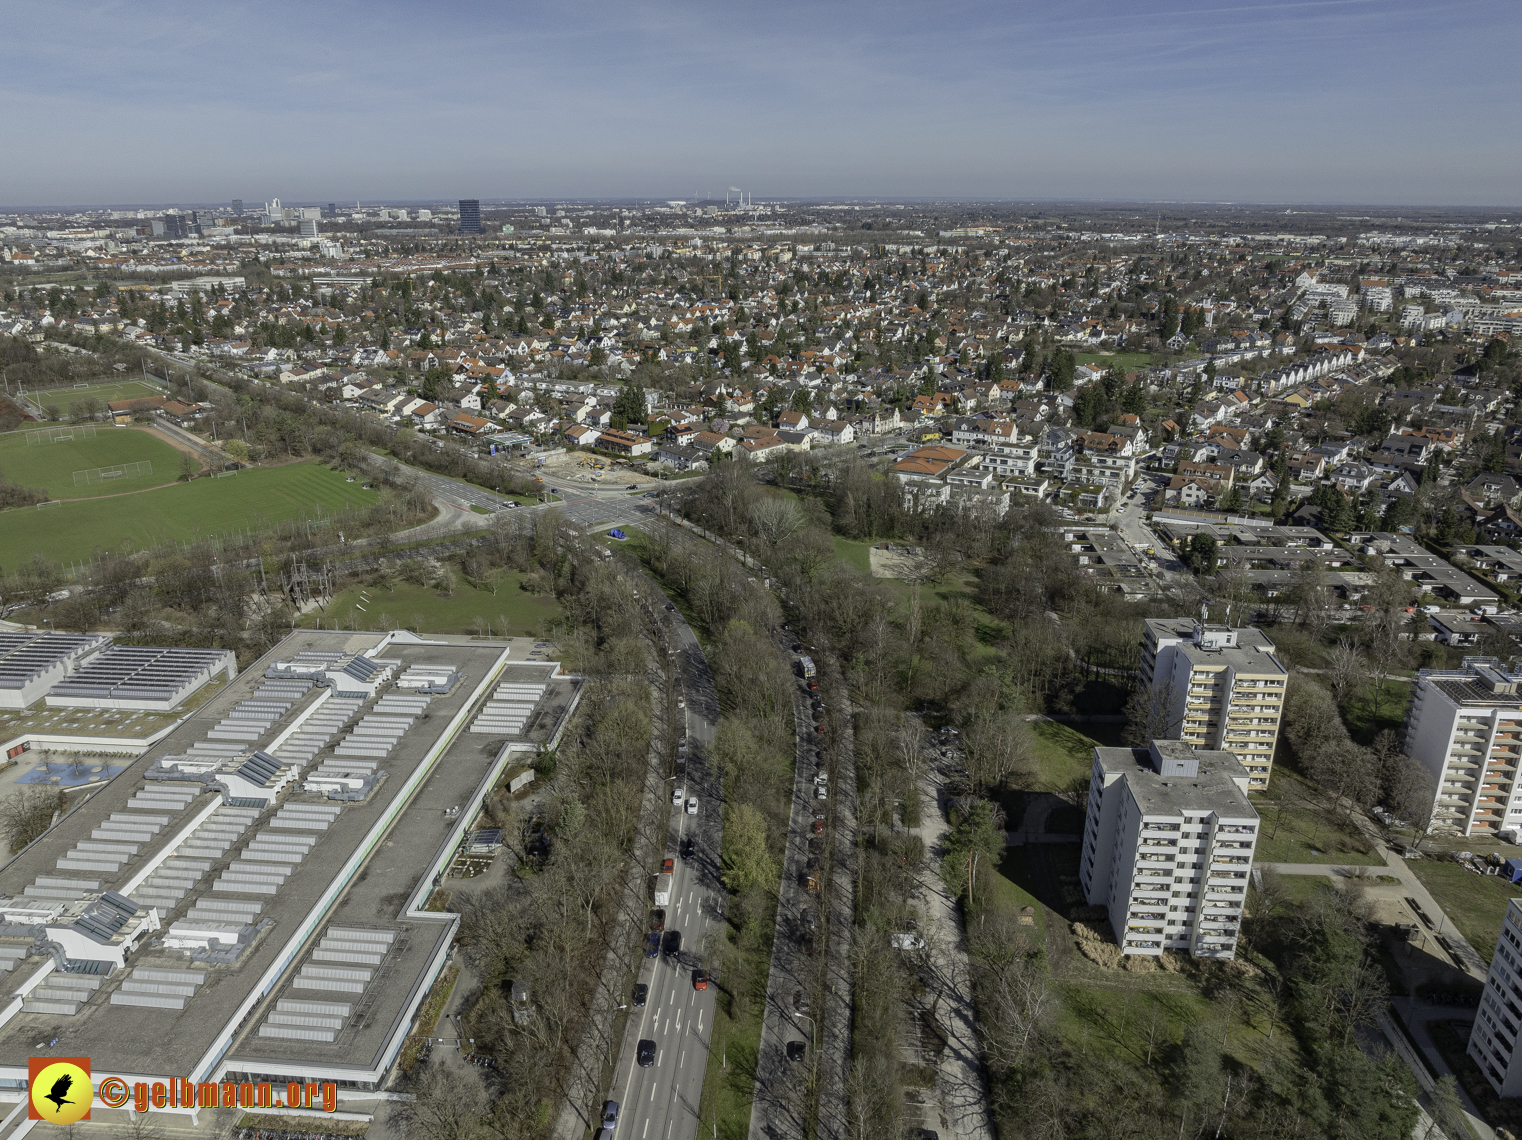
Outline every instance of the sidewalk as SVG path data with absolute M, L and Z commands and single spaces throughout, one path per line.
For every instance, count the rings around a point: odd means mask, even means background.
M 918 896 L 924 900 L 927 956 L 940 986 L 935 999 L 939 1023 L 948 1039 L 938 1067 L 936 1085 L 947 1133 L 954 1140 L 993 1140 L 994 1134 L 988 1107 L 989 1098 L 982 1066 L 964 926 L 956 902 L 941 879 L 939 849 L 950 828 L 943 811 L 940 787 L 928 765 L 920 780 L 923 825 L 910 831 L 923 839 L 926 857 L 920 867 Z
M 1431 894 L 1411 869 L 1409 861 L 1387 850 L 1381 837 L 1369 836 L 1384 850 L 1385 864 L 1383 871 L 1376 865 L 1367 868 L 1369 872 L 1390 874 L 1398 879 L 1404 892 L 1418 901 L 1424 911 L 1438 924 L 1436 932 L 1445 940 L 1463 969 L 1477 981 L 1483 983 L 1489 974 L 1485 962 L 1447 917 L 1447 912 Z M 1284 875 L 1320 875 L 1335 879 L 1351 878 L 1365 868 L 1340 864 L 1261 863 L 1257 865 L 1269 867 Z

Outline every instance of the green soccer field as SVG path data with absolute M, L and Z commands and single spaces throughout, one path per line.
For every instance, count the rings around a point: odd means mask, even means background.
M 44 489 L 50 499 L 90 498 L 140 490 L 174 482 L 179 478 L 180 451 L 142 429 L 93 424 L 94 438 L 85 438 L 86 426 L 65 424 L 49 424 L 0 436 L 0 474 L 9 483 Z M 150 465 L 133 473 L 111 474 L 110 468 L 143 463 Z M 44 442 L 33 442 L 39 431 Z
M 69 414 L 70 408 L 74 403 L 90 398 L 106 403 L 113 401 L 146 398 L 166 395 L 162 388 L 140 379 L 124 379 L 79 387 L 47 388 L 27 391 L 25 396 L 45 408 L 54 406 L 62 416 Z
M 334 513 L 348 506 L 369 506 L 380 496 L 322 465 L 308 462 L 273 468 L 248 468 L 227 479 L 206 478 L 122 497 L 69 502 L 41 508 L 30 507 L 0 512 L 0 563 L 10 567 L 36 553 L 63 562 L 87 559 L 97 547 L 136 552 L 166 541 L 185 541 L 250 529 L 258 531 L 285 519 Z

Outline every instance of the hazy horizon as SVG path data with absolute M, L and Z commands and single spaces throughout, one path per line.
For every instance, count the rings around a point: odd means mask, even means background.
M 1024 2 L 813 6 L 765 0 L 738 11 L 674 2 L 618 6 L 459 3 L 426 11 L 396 3 L 191 9 L 154 0 L 66 10 L 22 0 L 8 7 L 1 83 L 10 113 L 0 125 L 0 145 L 10 157 L 0 188 L 7 210 L 281 199 L 288 202 L 722 198 L 726 187 L 742 186 L 757 199 L 1126 203 L 1210 207 L 1511 208 L 1522 180 L 1516 108 L 1522 88 L 1510 55 L 1522 32 L 1522 6 L 1506 0 L 1456 0 L 1439 8 L 1412 0 L 1292 0 L 1230 5 L 1204 0 L 1135 4 L 1105 0 L 1077 9 Z

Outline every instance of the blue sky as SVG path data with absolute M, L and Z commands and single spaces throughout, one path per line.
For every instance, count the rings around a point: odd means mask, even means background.
M 1522 40 L 1522 4 L 1514 0 L 1136 0 L 873 3 L 504 2 L 179 4 L 144 0 L 88 4 L 8 0 L 0 55 L 0 205 L 225 201 L 614 196 L 689 197 L 743 185 L 757 197 L 837 195 L 1514 205 L 1522 195 L 1522 87 L 1515 49 Z

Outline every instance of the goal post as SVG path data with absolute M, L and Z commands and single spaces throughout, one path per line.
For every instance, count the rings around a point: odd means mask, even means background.
M 132 463 L 80 470 L 73 472 L 73 482 L 75 486 L 84 486 L 97 484 L 123 478 L 131 478 L 152 475 L 152 461 L 139 461 Z

